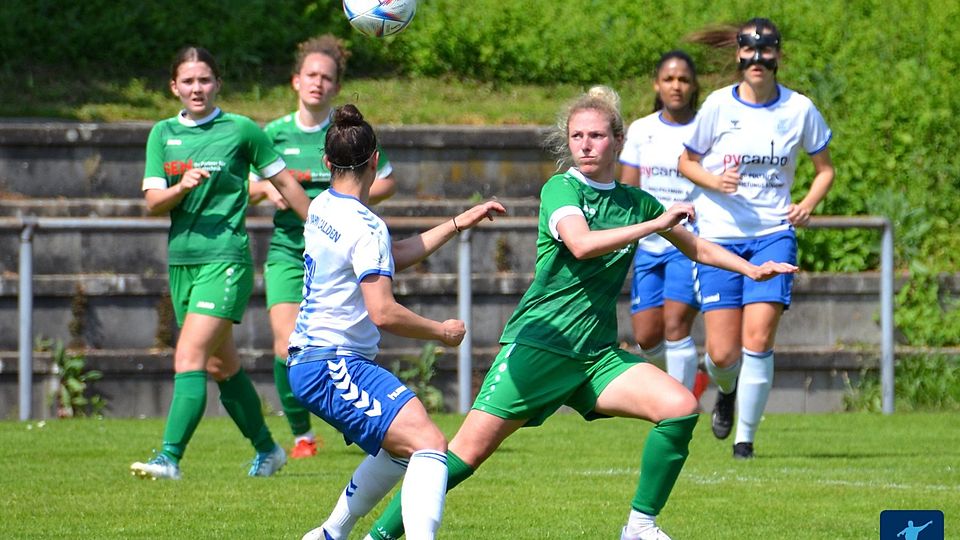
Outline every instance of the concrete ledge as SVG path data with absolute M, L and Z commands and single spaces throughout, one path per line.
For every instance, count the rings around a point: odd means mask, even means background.
M 877 351 L 804 347 L 778 349 L 775 382 L 768 407 L 768 412 L 822 412 L 842 410 L 843 395 L 849 385 L 858 380 L 862 370 L 876 368 Z M 108 402 L 107 415 L 117 417 L 165 415 L 173 391 L 172 349 L 128 349 L 124 350 L 86 350 L 87 369 L 101 370 L 104 378 L 91 386 L 91 392 L 102 395 Z M 273 353 L 266 349 L 240 349 L 241 362 L 256 386 L 268 410 L 281 411 L 273 381 Z M 57 389 L 57 377 L 49 353 L 35 353 L 33 378 L 33 409 L 36 418 L 48 418 L 56 414 L 49 406 L 49 397 Z M 0 418 L 15 418 L 18 399 L 17 351 L 0 351 Z M 441 348 L 438 354 L 437 372 L 433 384 L 443 392 L 447 409 L 455 411 L 458 401 L 456 349 Z M 474 363 L 471 397 L 475 394 L 499 347 L 478 347 L 473 351 Z M 419 356 L 421 348 L 383 349 L 377 361 L 388 368 L 396 361 L 406 364 Z M 218 394 L 215 384 L 209 381 L 207 414 L 225 414 L 217 399 Z M 712 387 L 702 399 L 708 409 L 715 395 Z
M 539 149 L 547 128 L 542 126 L 408 125 L 400 126 L 384 125 L 375 127 L 380 141 L 385 148 L 508 149 Z M 13 121 L 0 123 L 0 145 L 9 146 L 132 146 L 143 149 L 154 122 L 126 122 L 104 123 L 50 121 L 26 122 Z

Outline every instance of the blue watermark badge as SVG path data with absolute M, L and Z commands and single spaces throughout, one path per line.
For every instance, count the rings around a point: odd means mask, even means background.
M 881 512 L 880 519 L 880 540 L 944 540 L 944 516 L 941 510 L 886 510 Z

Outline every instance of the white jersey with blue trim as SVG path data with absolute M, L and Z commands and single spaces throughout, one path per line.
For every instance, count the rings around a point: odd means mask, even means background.
M 304 231 L 305 242 L 303 299 L 290 342 L 290 348 L 316 347 L 329 350 L 332 355 L 358 355 L 373 361 L 378 351 L 380 332 L 369 316 L 360 288 L 360 281 L 370 275 L 383 275 L 392 279 L 394 268 L 389 232 L 384 222 L 355 197 L 339 193 L 331 188 L 318 195 L 310 204 Z
M 623 149 L 620 155 L 620 163 L 638 168 L 640 187 L 652 195 L 667 209 L 677 202 L 691 202 L 698 187 L 678 172 L 679 157 L 683 150 L 683 144 L 690 138 L 694 123 L 678 124 L 669 122 L 662 117 L 662 110 L 654 113 L 634 121 L 629 127 Z M 658 234 L 652 234 L 639 241 L 638 247 L 645 251 L 658 254 L 676 248 Z M 688 230 L 694 231 L 692 226 L 687 226 Z
M 710 173 L 720 175 L 727 169 L 736 166 L 741 177 L 737 191 L 733 195 L 709 189 L 699 189 L 694 203 L 698 214 L 698 227 L 701 237 L 718 241 L 752 238 L 788 229 L 790 225 L 786 217 L 800 149 L 812 155 L 825 150 L 833 134 L 809 98 L 778 84 L 776 97 L 766 104 L 751 104 L 740 99 L 737 85 L 728 86 L 710 94 L 697 115 L 692 134 L 684 145 L 690 151 L 702 157 L 702 165 Z

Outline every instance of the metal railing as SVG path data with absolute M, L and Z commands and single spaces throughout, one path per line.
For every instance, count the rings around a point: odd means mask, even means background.
M 18 306 L 19 320 L 18 354 L 19 380 L 19 420 L 28 420 L 32 414 L 33 272 L 33 237 L 37 230 L 60 231 L 107 231 L 130 230 L 167 231 L 170 221 L 166 218 L 69 218 L 23 216 L 12 218 L 0 218 L 0 230 L 19 230 L 20 234 Z M 893 226 L 888 218 L 874 216 L 817 216 L 810 219 L 809 228 L 849 229 L 854 228 L 882 230 L 880 295 L 881 345 L 880 367 L 882 392 L 882 412 L 887 415 L 894 413 L 894 354 L 893 303 L 894 287 Z M 458 406 L 461 413 L 469 411 L 472 390 L 471 383 L 472 367 L 471 313 L 472 307 L 471 230 L 467 230 L 458 237 L 458 312 L 468 330 L 458 350 Z M 418 217 L 385 217 L 390 230 L 423 230 L 444 222 L 450 218 Z M 492 222 L 483 222 L 483 229 L 504 230 L 536 230 L 538 222 L 536 217 L 502 218 Z M 270 218 L 247 218 L 247 228 L 252 231 L 269 230 L 273 226 Z

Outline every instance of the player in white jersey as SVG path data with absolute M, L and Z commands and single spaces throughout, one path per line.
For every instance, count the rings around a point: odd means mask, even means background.
M 327 521 L 304 537 L 326 540 L 346 539 L 357 520 L 371 510 L 403 476 L 404 504 L 403 523 L 414 539 L 433 539 L 440 523 L 446 490 L 446 438 L 428 417 L 423 404 L 391 373 L 375 363 L 381 329 L 405 337 L 440 341 L 449 346 L 459 345 L 465 334 L 464 322 L 453 318 L 442 322 L 426 319 L 397 303 L 391 290 L 394 271 L 416 264 L 464 229 L 472 227 L 486 217 L 504 213 L 503 205 L 495 201 L 481 203 L 421 235 L 393 243 L 384 222 L 367 207 L 379 162 L 376 135 L 353 104 L 336 109 L 325 142 L 325 164 L 331 172 L 331 187 L 311 201 L 304 231 L 305 244 L 303 297 L 289 349 L 289 380 L 293 393 L 308 409 L 338 429 L 348 443 L 355 443 L 369 454 L 353 474 Z
M 264 130 L 278 152 L 282 154 L 289 170 L 299 181 L 309 197 L 314 198 L 329 186 L 330 172 L 323 164 L 324 141 L 331 119 L 333 101 L 339 93 L 349 54 L 341 40 L 328 33 L 306 40 L 298 45 L 291 82 L 298 98 L 297 110 L 267 124 Z M 289 454 L 291 458 L 304 458 L 316 455 L 318 444 L 322 444 L 311 428 L 310 414 L 294 396 L 289 386 L 286 362 L 289 339 L 293 331 L 302 295 L 303 275 L 304 223 L 289 207 L 288 203 L 273 186 L 251 170 L 250 195 L 253 203 L 266 198 L 277 207 L 274 217 L 274 229 L 263 270 L 266 301 L 273 336 L 274 364 L 274 380 L 284 415 L 294 437 L 294 444 Z M 395 181 L 389 161 L 382 152 L 377 177 L 370 191 L 370 202 L 374 204 L 390 197 L 395 192 Z
M 693 391 L 698 368 L 697 349 L 690 332 L 699 307 L 694 289 L 693 262 L 674 246 L 657 234 L 640 239 L 634 260 L 631 293 L 631 310 L 634 335 L 643 356 L 666 371 L 689 389 Z M 635 121 L 630 125 L 620 157 L 622 183 L 640 187 L 655 197 L 665 208 L 679 202 L 691 203 L 696 186 L 677 171 L 677 160 L 692 130 L 699 90 L 694 62 L 686 52 L 675 50 L 662 54 L 655 67 L 653 88 L 656 94 L 653 113 Z M 687 224 L 688 231 L 694 232 L 693 224 Z
M 797 261 L 795 227 L 804 226 L 833 183 L 835 173 L 828 148 L 832 133 L 810 99 L 779 84 L 776 77 L 781 51 L 781 35 L 769 19 L 755 18 L 743 24 L 735 33 L 741 82 L 712 92 L 698 112 L 694 130 L 679 161 L 680 172 L 702 188 L 695 200 L 701 235 L 752 261 L 779 260 Z M 706 369 L 720 389 L 712 420 L 713 433 L 720 439 L 728 437 L 732 427 L 734 402 L 737 408 L 737 431 L 733 448 L 734 458 L 753 458 L 754 440 L 772 385 L 774 366 L 774 341 L 780 317 L 791 301 L 792 276 L 785 275 L 761 284 L 745 280 L 728 272 L 701 266 L 698 277 L 706 331 Z M 797 204 L 790 199 L 800 149 L 810 155 L 815 172 L 809 191 Z M 720 43 L 717 32 L 705 32 L 695 40 Z

